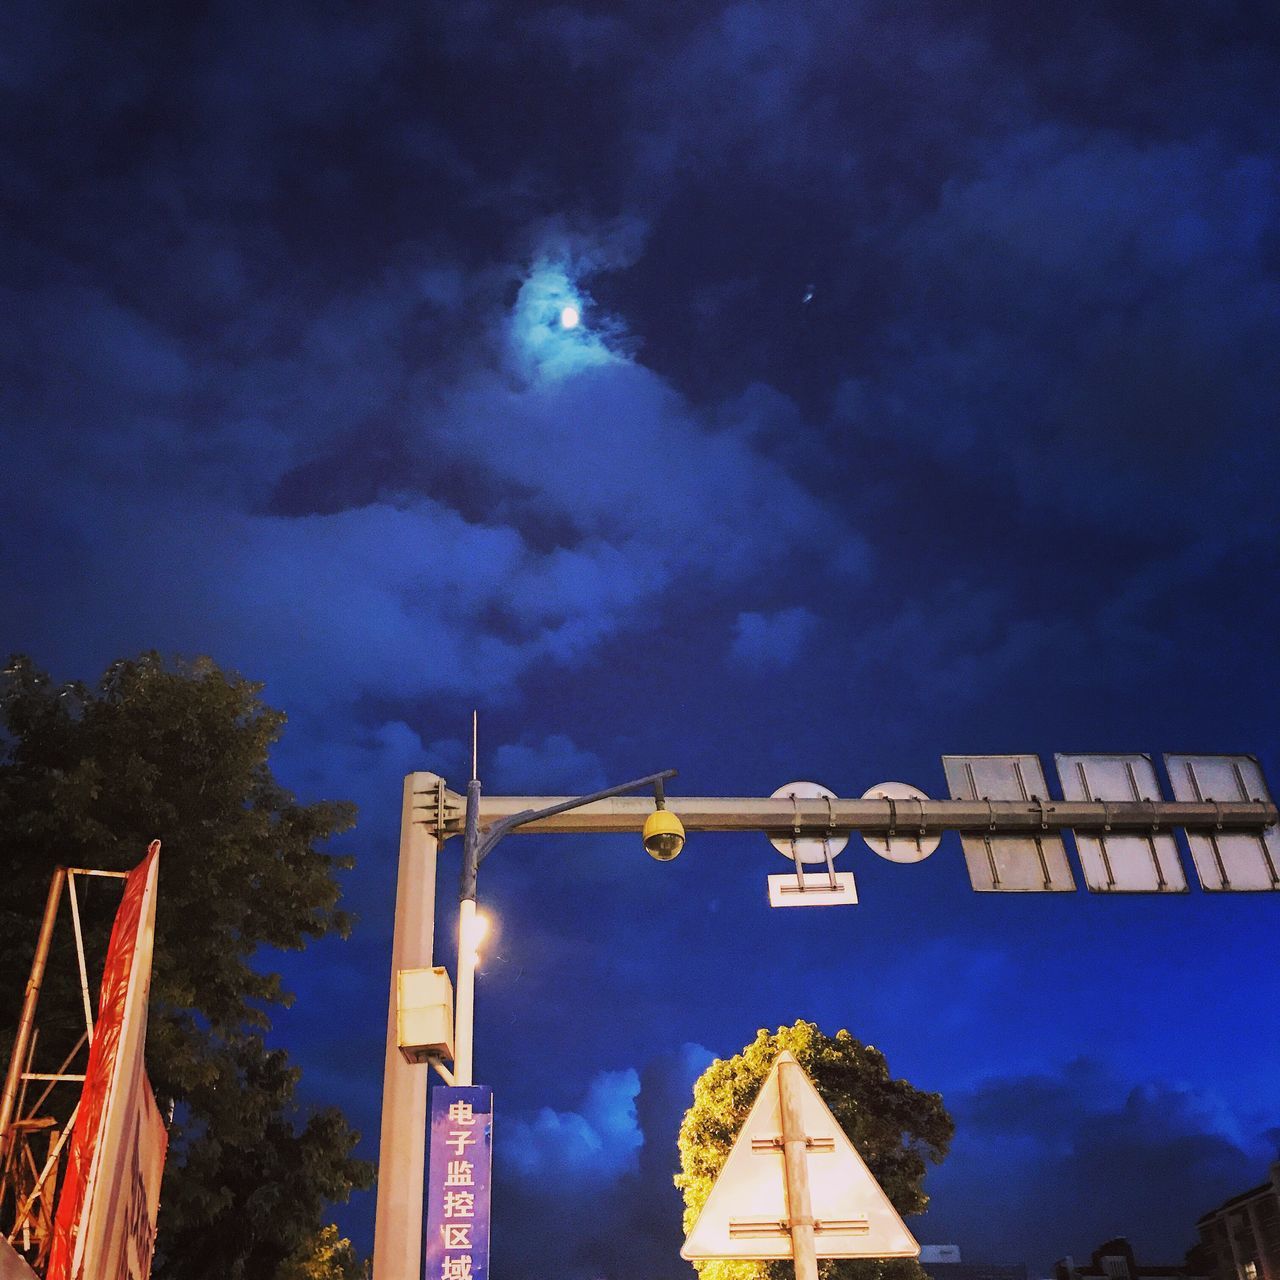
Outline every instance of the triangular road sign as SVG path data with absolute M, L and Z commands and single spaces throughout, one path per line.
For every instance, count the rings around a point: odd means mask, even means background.
M 774 1064 L 680 1254 L 687 1260 L 720 1259 L 785 1259 L 793 1256 L 783 1152 L 779 1074 L 782 1063 L 795 1063 L 794 1057 L 785 1050 Z M 869 1258 L 918 1257 L 919 1246 L 806 1074 L 796 1065 L 807 1157 L 816 1257 Z

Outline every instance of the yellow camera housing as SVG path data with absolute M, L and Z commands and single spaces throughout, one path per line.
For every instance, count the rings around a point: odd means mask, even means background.
M 679 855 L 685 843 L 685 831 L 682 823 L 676 815 L 665 809 L 657 809 L 645 820 L 642 837 L 645 850 L 657 861 L 670 861 Z

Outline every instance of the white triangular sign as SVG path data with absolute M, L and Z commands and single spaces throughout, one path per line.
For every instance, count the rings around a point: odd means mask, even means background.
M 786 1259 L 792 1256 L 782 1142 L 779 1064 L 795 1059 L 785 1050 L 773 1065 L 698 1218 L 680 1252 L 686 1260 L 723 1259 Z M 918 1257 L 920 1247 L 805 1073 L 799 1070 L 804 1135 L 809 1141 L 807 1156 L 816 1256 L 832 1258 L 869 1258 Z

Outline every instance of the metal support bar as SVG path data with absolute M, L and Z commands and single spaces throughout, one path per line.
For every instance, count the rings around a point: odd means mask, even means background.
M 513 830 L 537 823 L 540 830 L 590 830 L 586 827 L 553 825 L 562 815 L 610 801 L 646 786 L 660 787 L 663 780 L 676 776 L 677 771 L 672 768 L 580 797 L 529 797 L 536 803 L 490 818 L 476 782 L 469 783 L 468 804 L 470 809 L 471 790 L 475 786 L 477 823 L 487 828 L 479 843 L 476 862 L 481 863 L 498 841 Z M 640 806 L 640 826 L 652 810 L 653 802 L 646 800 L 631 802 Z M 510 797 L 496 797 L 487 802 L 512 800 Z
M 23 1204 L 8 1238 L 11 1241 L 16 1238 L 18 1232 L 25 1224 L 34 1204 L 41 1196 L 44 1184 L 55 1168 L 58 1158 L 74 1127 L 77 1117 L 80 1104 L 78 1101 L 68 1119 L 66 1126 L 49 1154 L 32 1190 Z
M 28 1119 L 35 1114 L 25 1112 L 28 1089 L 28 1079 L 33 1067 L 39 1038 L 39 1028 L 35 1027 L 31 1034 L 17 1098 L 13 1113 L 14 1118 L 11 1122 L 11 1131 L 24 1119 Z M 2 1184 L 7 1171 L 4 1165 L 0 1164 L 0 1184 Z M 46 1095 L 52 1084 L 45 1085 Z
M 55 1084 L 66 1078 L 66 1070 L 80 1050 L 86 1043 L 88 1038 L 87 1033 L 83 1033 L 79 1039 L 64 1059 L 58 1070 L 57 1077 L 46 1084 L 45 1088 L 37 1099 L 25 1113 L 28 1116 L 34 1116 L 39 1112 L 52 1091 Z
M 18 1095 L 21 1074 L 27 1065 L 27 1051 L 32 1033 L 38 999 L 47 962 L 62 889 L 66 875 L 65 868 L 58 867 L 52 875 L 34 957 L 25 992 L 9 1065 L 0 1095 L 0 1168 L 4 1168 L 10 1128 Z
M 91 1044 L 94 1032 L 94 1021 L 89 986 L 88 973 L 74 872 L 69 870 L 67 874 L 67 884 L 79 970 L 81 993 L 87 1033 Z
M 1220 817 L 1226 830 L 1260 831 L 1280 821 L 1276 805 L 1264 802 L 1109 801 L 967 800 L 922 800 L 911 825 L 925 835 L 949 830 L 1031 835 L 1048 831 L 1075 830 L 1149 833 L 1153 828 L 1215 829 Z M 820 799 L 709 797 L 668 797 L 667 807 L 691 831 L 765 831 L 790 837 L 798 824 L 801 835 L 819 838 L 831 831 L 884 835 L 901 824 L 901 816 L 887 800 L 879 799 Z M 653 808 L 652 798 L 619 796 L 589 802 L 553 796 L 487 796 L 480 800 L 478 825 L 490 829 L 481 839 L 483 845 L 501 824 L 502 832 L 625 833 L 638 831 Z M 415 797 L 415 822 L 431 823 L 436 811 L 433 794 Z M 462 820 L 454 818 L 442 835 L 458 834 Z
M 796 1280 L 818 1280 L 814 1222 L 811 1203 L 807 1157 L 808 1144 L 804 1129 L 802 1107 L 803 1072 L 798 1063 L 787 1055 L 778 1064 L 778 1079 L 787 1206 L 795 1276 Z

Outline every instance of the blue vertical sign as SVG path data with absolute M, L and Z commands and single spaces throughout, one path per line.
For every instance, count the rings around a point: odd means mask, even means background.
M 425 1280 L 488 1280 L 492 1135 L 492 1089 L 486 1086 L 447 1087 L 435 1086 L 431 1091 Z

